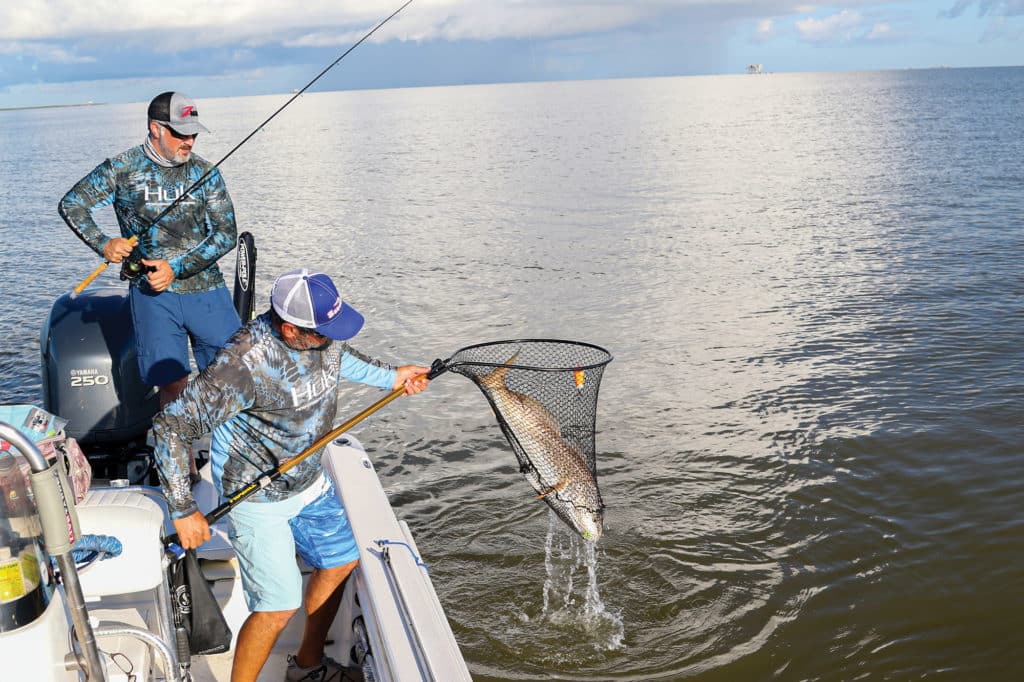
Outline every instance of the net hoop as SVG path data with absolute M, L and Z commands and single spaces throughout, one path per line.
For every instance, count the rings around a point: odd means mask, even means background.
M 457 367 L 470 366 L 495 368 L 499 367 L 546 372 L 559 372 L 594 369 L 603 367 L 612 361 L 613 357 L 608 350 L 598 345 L 585 342 L 559 339 L 512 339 L 480 343 L 464 347 L 455 352 L 444 364 L 445 370 L 451 370 Z M 489 362 L 472 360 L 463 360 L 452 362 L 453 358 L 463 353 L 483 348 L 505 345 L 532 344 L 537 343 L 584 347 L 596 351 L 604 357 L 600 360 L 586 364 L 567 366 L 541 366 L 512 363 Z

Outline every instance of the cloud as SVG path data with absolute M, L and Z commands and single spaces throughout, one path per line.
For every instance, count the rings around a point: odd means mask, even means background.
M 0 55 L 10 55 L 23 58 L 33 58 L 43 62 L 70 64 L 92 63 L 96 61 L 94 57 L 76 55 L 71 53 L 59 46 L 43 43 L 12 41 L 0 42 Z
M 855 39 L 861 27 L 862 19 L 858 12 L 845 9 L 838 13 L 821 19 L 810 17 L 796 22 L 797 31 L 804 40 L 815 43 L 838 42 L 846 42 Z
M 6 0 L 0 4 L 0 40 L 49 41 L 67 40 L 84 41 L 115 37 L 119 40 L 144 41 L 186 49 L 240 42 L 250 46 L 291 44 L 300 45 L 327 44 L 345 40 L 351 33 L 361 33 L 400 6 L 403 0 L 219 0 L 176 0 L 171 7 L 163 0 Z M 684 18 L 691 23 L 744 20 L 791 15 L 801 6 L 792 0 L 416 0 L 375 37 L 379 40 L 479 40 L 562 37 L 641 26 L 655 26 Z M 847 6 L 881 0 L 848 0 Z
M 172 9 L 162 0 L 5 0 L 0 1 L 0 41 L 5 47 L 0 57 L 0 86 L 18 82 L 19 75 L 32 69 L 31 80 L 55 82 L 188 73 L 212 74 L 284 63 L 319 63 L 323 50 L 346 48 L 365 35 L 368 29 L 400 7 L 402 0 L 259 0 L 176 0 Z M 549 43 L 592 37 L 615 45 L 615 34 L 674 34 L 683 45 L 705 44 L 707 35 L 723 39 L 731 33 L 727 26 L 750 20 L 754 11 L 763 16 L 785 15 L 794 11 L 791 0 L 600 0 L 416 0 L 366 42 L 376 44 L 521 40 Z
M 624 4 L 620 6 L 605 6 L 600 12 L 594 7 L 555 7 L 551 6 L 521 7 L 516 5 L 500 8 L 499 16 L 491 16 L 488 21 L 482 21 L 481 17 L 470 14 L 451 14 L 440 11 L 432 11 L 412 22 L 399 23 L 391 31 L 392 37 L 402 40 L 421 41 L 438 39 L 452 41 L 468 40 L 483 41 L 510 38 L 557 38 L 583 34 L 606 32 L 633 25 L 647 18 L 649 14 L 641 8 Z M 312 30 L 290 39 L 280 41 L 283 46 L 338 46 L 350 44 L 367 32 L 361 26 L 359 30 L 340 31 L 330 28 Z
M 347 46 L 364 36 L 368 29 L 401 6 L 401 0 L 217 0 L 176 0 L 172 11 L 164 0 L 32 0 L 0 1 L 0 41 L 9 46 L 6 54 L 20 54 L 42 63 L 106 61 L 119 51 L 132 54 L 137 65 L 142 54 L 178 55 L 238 48 L 283 48 L 296 51 Z M 745 7 L 743 0 L 728 0 L 718 3 L 707 0 L 447 0 L 417 0 L 367 41 L 380 44 L 396 41 L 488 41 L 506 39 L 547 40 L 605 33 L 645 26 L 660 27 L 679 11 L 725 13 Z M 84 79 L 98 75 L 82 73 Z
M 876 23 L 871 29 L 865 37 L 866 40 L 871 41 L 882 41 L 893 40 L 895 37 L 894 31 L 890 25 L 886 23 Z
M 40 40 L 146 32 L 162 33 L 185 43 L 190 42 L 198 32 L 211 27 L 220 27 L 226 35 L 238 36 L 317 24 L 350 24 L 369 21 L 376 16 L 385 16 L 387 3 L 377 0 L 366 0 L 362 2 L 328 2 L 321 0 L 308 0 L 302 3 L 274 0 L 252 3 L 242 0 L 223 0 L 213 3 L 202 0 L 176 0 L 173 7 L 159 0 L 94 0 L 86 4 L 75 0 L 20 0 L 0 5 L 0 39 Z
M 198 41 L 217 39 L 261 44 L 283 42 L 321 31 L 326 35 L 366 28 L 401 6 L 400 0 L 262 0 L 256 3 L 249 0 L 176 0 L 172 8 L 162 0 L 93 0 L 87 4 L 76 0 L 19 0 L 0 4 L 0 40 L 51 40 L 146 33 L 195 48 Z M 716 4 L 705 0 L 648 0 L 630 1 L 576 0 L 418 0 L 396 17 L 389 30 L 389 39 L 476 39 L 511 38 L 527 36 L 566 35 L 627 26 L 683 7 L 698 8 Z
M 939 12 L 939 17 L 955 18 L 959 17 L 975 0 L 957 0 L 949 10 Z
M 928 32 L 939 18 L 932 4 L 905 0 L 844 0 L 823 5 L 816 0 L 416 0 L 362 45 L 354 60 L 364 65 L 334 74 L 330 87 L 389 87 L 544 79 L 548 77 L 595 78 L 730 72 L 755 42 L 759 52 L 790 69 L 814 61 L 791 54 L 829 44 L 875 46 L 931 36 L 928 50 L 950 42 L 950 21 L 944 30 Z M 0 93 L 22 84 L 164 80 L 231 78 L 243 74 L 276 73 L 278 80 L 231 92 L 271 92 L 330 61 L 401 5 L 404 0 L 179 0 L 157 0 L 0 0 Z M 1012 18 L 1001 24 L 995 19 L 1024 13 L 1024 0 L 940 0 L 949 17 L 975 11 L 990 18 L 984 41 L 992 63 L 1019 62 L 1011 44 L 1021 25 Z M 831 68 L 869 64 L 900 66 L 921 58 L 898 56 L 892 48 L 866 60 L 852 51 L 820 66 Z
M 957 0 L 949 10 L 939 13 L 939 17 L 958 18 L 971 6 L 977 3 L 979 17 L 989 15 L 999 17 L 1019 16 L 1024 15 L 1024 0 Z
M 1024 27 L 1020 24 L 1012 24 L 1003 17 L 998 17 L 987 25 L 979 39 L 980 43 L 993 42 L 1008 41 L 1019 44 L 1024 40 Z
M 776 33 L 773 19 L 761 19 L 757 24 L 755 31 L 757 38 L 761 40 L 768 40 L 775 36 Z

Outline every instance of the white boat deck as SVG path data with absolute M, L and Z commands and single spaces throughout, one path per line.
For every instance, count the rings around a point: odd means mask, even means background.
M 349 653 L 369 645 L 373 679 L 379 682 L 409 682 L 417 680 L 456 682 L 472 679 L 407 526 L 396 518 L 367 454 L 353 437 L 346 436 L 327 446 L 323 459 L 326 472 L 335 480 L 338 493 L 347 510 L 362 557 L 349 585 L 328 640 L 327 654 L 343 663 L 353 663 Z M 109 631 L 124 624 L 160 633 L 157 597 L 162 588 L 162 535 L 172 532 L 159 490 L 135 486 L 122 488 L 96 487 L 79 507 L 81 533 L 118 536 L 125 548 L 120 556 L 97 562 L 80 574 L 98 644 L 108 663 L 108 679 L 114 682 L 137 682 L 166 679 L 159 654 L 134 636 Z M 213 526 L 213 538 L 198 551 L 202 566 L 234 635 L 248 616 L 234 555 L 226 536 L 226 518 Z M 259 680 L 283 680 L 287 654 L 296 652 L 305 620 L 300 609 L 281 636 Z M 235 645 L 224 654 L 191 657 L 190 672 L 195 682 L 228 682 Z M 219 503 L 206 466 L 194 492 L 201 509 L 207 513 Z M 77 679 L 76 673 L 69 677 L 55 675 L 52 679 Z M 356 631 L 366 632 L 361 641 Z

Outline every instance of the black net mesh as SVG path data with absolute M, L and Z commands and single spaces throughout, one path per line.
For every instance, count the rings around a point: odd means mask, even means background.
M 597 484 L 595 445 L 596 409 L 600 383 L 605 366 L 613 359 L 606 350 L 593 345 L 570 341 L 548 340 L 517 340 L 480 344 L 461 349 L 445 362 L 446 369 L 471 378 L 484 392 L 520 464 L 521 471 L 536 491 L 561 518 L 584 537 L 595 540 L 600 536 L 604 507 Z

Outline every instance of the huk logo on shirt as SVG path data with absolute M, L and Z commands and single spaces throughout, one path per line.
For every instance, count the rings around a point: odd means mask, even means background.
M 179 196 L 186 194 L 184 185 L 180 184 L 175 187 L 173 193 L 162 186 L 150 186 L 146 184 L 140 184 L 136 186 L 136 191 L 144 193 L 144 200 L 147 205 L 154 205 L 156 206 L 167 205 L 177 200 Z M 193 195 L 187 193 L 187 197 L 178 203 L 185 204 L 195 203 L 195 199 Z
M 300 407 L 313 402 L 319 401 L 329 389 L 337 382 L 332 380 L 325 372 L 318 372 L 308 378 L 309 380 L 297 385 L 292 386 L 290 390 L 294 406 Z

